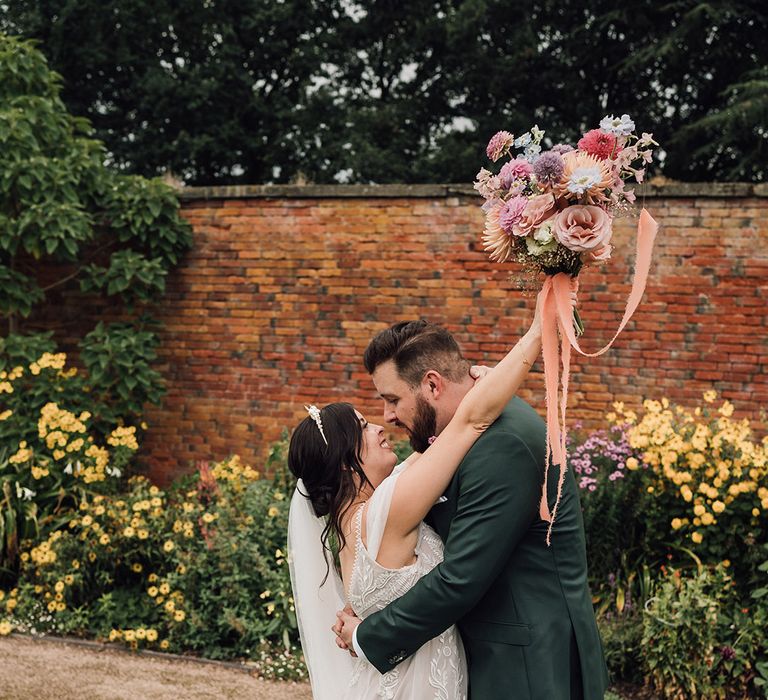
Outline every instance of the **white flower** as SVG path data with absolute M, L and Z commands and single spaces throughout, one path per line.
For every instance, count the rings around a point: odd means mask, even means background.
M 539 244 L 546 245 L 552 241 L 554 237 L 554 217 L 552 217 L 536 229 L 533 234 L 533 237 Z
M 63 471 L 64 471 L 65 474 L 71 475 L 73 471 L 72 465 L 71 461 L 67 463 L 67 464 Z
M 25 487 L 22 487 L 20 497 L 23 497 L 24 500 L 31 500 L 36 494 L 37 492 Z M 17 486 L 18 488 L 18 483 Z
M 547 244 L 541 244 L 529 236 L 525 238 L 526 247 L 530 255 L 538 256 L 544 253 L 554 251 L 558 245 L 557 241 L 553 238 Z
M 618 118 L 612 115 L 604 117 L 599 124 L 602 131 L 617 136 L 627 136 L 633 133 L 635 125 L 627 113 Z
M 568 191 L 580 195 L 603 180 L 599 167 L 582 167 L 574 170 L 569 179 L 567 187 Z
M 532 138 L 530 133 L 526 133 L 514 140 L 514 148 L 523 148 L 528 146 L 532 142 Z
M 120 469 L 111 466 L 107 466 L 106 471 L 109 476 L 114 476 L 112 477 L 118 478 L 120 477 L 122 473 Z
M 534 125 L 531 130 L 531 135 L 532 133 L 533 140 L 536 144 L 540 143 L 545 133 L 545 131 L 539 129 L 537 125 Z
M 649 145 L 654 145 L 658 146 L 658 143 L 653 140 L 653 134 L 651 133 L 643 132 L 641 137 L 638 142 L 638 145 L 644 146 Z
M 524 153 L 524 157 L 530 162 L 533 162 L 538 156 L 541 151 L 541 146 L 535 143 L 534 143 L 527 146 Z

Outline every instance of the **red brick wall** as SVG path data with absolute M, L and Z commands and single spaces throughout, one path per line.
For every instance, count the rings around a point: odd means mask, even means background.
M 161 353 L 169 390 L 162 407 L 149 410 L 150 430 L 141 452 L 156 479 L 163 482 L 202 459 L 219 459 L 236 452 L 257 467 L 280 432 L 304 416 L 303 404 L 350 400 L 373 420 L 380 421 L 381 407 L 360 358 L 370 336 L 393 322 L 422 316 L 445 325 L 454 332 L 471 361 L 493 363 L 516 339 L 532 314 L 535 296 L 522 294 L 510 276 L 512 268 L 490 264 L 479 243 L 482 220 L 478 199 L 467 189 L 423 186 L 366 188 L 245 188 L 241 190 L 196 190 L 184 192 L 184 214 L 194 228 L 195 247 L 169 279 L 168 293 L 159 315 L 163 325 Z M 736 404 L 739 413 L 759 420 L 760 408 L 768 403 L 768 320 L 768 199 L 758 186 L 674 186 L 647 189 L 645 204 L 661 225 L 645 301 L 611 351 L 597 359 L 573 361 L 570 419 L 594 428 L 615 399 L 635 406 L 646 396 L 696 405 L 703 391 L 713 387 Z M 634 222 L 625 218 L 616 226 L 614 259 L 602 270 L 588 270 L 582 275 L 580 301 L 587 330 L 585 349 L 601 348 L 618 326 L 631 282 Z M 538 368 L 526 385 L 523 396 L 543 413 L 543 378 Z

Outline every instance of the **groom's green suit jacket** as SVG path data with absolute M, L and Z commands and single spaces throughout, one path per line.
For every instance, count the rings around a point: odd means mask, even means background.
M 467 454 L 444 495 L 447 500 L 434 506 L 428 519 L 445 543 L 444 562 L 422 578 L 408 593 L 358 625 L 357 640 L 370 662 L 383 674 L 454 623 L 458 623 L 469 662 L 471 700 L 554 700 L 575 698 L 602 699 L 607 685 L 607 672 L 588 587 L 585 537 L 577 486 L 572 472 L 568 469 L 550 545 L 545 544 L 547 525 L 538 514 L 546 455 L 544 423 L 530 406 L 516 397 Z M 559 469 L 552 467 L 548 479 L 549 505 L 554 506 Z

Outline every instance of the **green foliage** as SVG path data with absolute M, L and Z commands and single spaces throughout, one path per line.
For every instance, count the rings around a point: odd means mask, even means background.
M 272 479 L 264 478 L 236 458 L 210 465 L 203 462 L 196 473 L 179 481 L 167 493 L 140 477 L 133 477 L 126 492 L 110 496 L 99 495 L 81 500 L 77 509 L 68 512 L 66 527 L 52 533 L 40 543 L 26 542 L 18 586 L 6 599 L 15 601 L 5 611 L 14 627 L 88 636 L 124 642 L 133 647 L 198 653 L 209 658 L 250 658 L 263 667 L 263 674 L 304 680 L 307 674 L 296 651 L 298 639 L 285 550 L 289 499 L 285 486 L 290 480 L 281 461 L 284 443 L 273 450 Z
M 105 166 L 106 152 L 87 121 L 70 115 L 61 99 L 61 78 L 50 70 L 42 53 L 30 42 L 0 34 L 0 253 L 0 312 L 8 321 L 8 332 L 18 332 L 21 318 L 29 316 L 37 305 L 44 304 L 47 291 L 78 280 L 81 291 L 103 294 L 129 306 L 154 301 L 164 292 L 166 274 L 191 243 L 189 226 L 180 218 L 174 190 L 161 182 L 117 174 Z M 39 260 L 51 270 L 60 272 L 58 280 L 38 280 Z
M 87 370 L 93 396 L 100 405 L 98 417 L 110 423 L 116 421 L 118 416 L 131 417 L 136 421 L 140 417 L 144 403 L 158 403 L 164 391 L 161 375 L 151 366 L 156 358 L 157 335 L 149 330 L 139 329 L 130 324 L 115 323 L 107 325 L 99 322 L 93 331 L 86 335 L 80 345 L 80 358 Z M 144 319 L 145 324 L 151 328 L 151 320 Z
M 764 659 L 766 646 L 766 609 L 742 608 L 734 582 L 722 566 L 711 569 L 703 568 L 686 575 L 675 569 L 660 583 L 656 595 L 648 601 L 643 628 L 644 661 L 649 681 L 662 697 L 679 699 L 748 697 L 751 687 L 758 687 L 755 672 L 756 659 Z
M 278 3 L 191 0 L 182 6 L 150 2 L 15 0 L 0 18 L 0 27 L 40 40 L 53 67 L 66 77 L 65 101 L 73 113 L 89 117 L 117 163 L 139 174 L 154 175 L 168 168 L 192 184 L 286 182 L 304 175 L 317 183 L 345 179 L 356 182 L 468 182 L 476 171 L 486 138 L 502 127 L 518 133 L 537 121 L 555 142 L 577 138 L 580 130 L 595 127 L 606 112 L 632 114 L 641 129 L 652 131 L 667 153 L 662 168 L 667 176 L 684 180 L 765 179 L 766 149 L 765 74 L 768 52 L 762 31 L 768 20 L 764 4 L 749 0 L 720 3 L 658 2 L 643 0 L 626 7 L 606 0 L 575 3 L 533 2 L 520 11 L 503 0 L 414 0 L 408 3 L 289 0 Z

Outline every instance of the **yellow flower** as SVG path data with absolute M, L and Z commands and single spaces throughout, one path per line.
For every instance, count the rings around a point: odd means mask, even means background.
M 179 564 L 177 567 L 177 573 L 183 576 L 186 572 L 186 568 L 183 564 Z
M 116 629 L 112 629 L 109 634 L 109 642 L 113 642 L 121 637 L 122 633 L 118 630 Z
M 7 636 L 12 632 L 13 628 L 11 624 L 7 621 L 2 621 L 0 624 L 0 636 Z
M 209 513 L 204 513 L 202 516 L 202 520 L 206 523 L 210 523 L 214 521 L 217 517 L 213 514 Z
M 268 516 L 270 517 L 274 517 L 278 515 L 279 511 L 278 507 L 273 506 L 268 509 Z
M 138 530 L 137 534 L 139 539 L 141 540 L 145 540 L 149 537 L 149 533 L 145 528 L 144 530 L 143 528 Z
M 126 642 L 131 642 L 135 641 L 136 637 L 136 632 L 133 630 L 125 630 L 123 635 Z
M 639 469 L 639 463 L 637 459 L 633 457 L 629 457 L 626 461 L 626 468 L 633 471 Z
M 702 534 L 697 531 L 692 533 L 691 536 L 692 541 L 697 544 L 701 543 L 703 541 L 703 537 Z
M 54 587 L 54 589 L 57 593 L 61 593 L 64 589 L 65 585 L 63 581 L 57 581 Z
M 92 524 L 93 520 L 92 516 L 88 515 L 87 515 L 83 517 L 81 522 L 84 527 L 86 527 Z
M 148 576 L 148 581 L 151 583 L 157 582 L 158 578 L 157 574 L 153 573 L 150 573 Z
M 695 505 L 693 510 L 695 515 L 700 517 L 704 514 L 706 510 L 704 506 L 700 504 L 696 504 L 698 505 Z
M 161 594 L 166 595 L 170 592 L 170 587 L 168 583 L 164 583 L 160 586 L 159 590 Z
M 134 536 L 135 535 L 135 531 L 133 527 L 127 526 L 129 527 L 124 528 L 123 533 L 123 534 L 126 538 L 130 538 Z
M 72 568 L 77 570 L 80 566 L 80 562 L 77 560 L 73 560 L 71 563 Z
M 175 604 L 173 600 L 169 600 L 165 603 L 164 607 L 167 612 L 173 612 L 175 609 Z
M 174 548 L 175 546 L 173 542 L 174 541 L 168 540 L 164 543 L 163 548 L 165 552 L 171 552 Z
M 734 411 L 734 406 L 729 401 L 725 401 L 720 408 L 719 411 L 720 414 L 725 417 L 731 417 Z
M 681 528 L 683 524 L 682 520 L 679 518 L 675 518 L 671 521 L 671 525 L 674 530 L 677 530 Z
M 754 508 L 753 507 L 752 512 L 753 517 L 758 517 L 760 513 L 760 512 L 758 508 Z
M 135 633 L 137 640 L 141 640 L 146 638 L 146 630 L 143 628 L 138 628 Z
M 653 486 L 648 486 L 647 488 L 647 492 L 650 494 L 654 493 L 654 489 L 655 490 Z
M 110 540 L 110 536 L 105 533 L 100 536 L 99 541 L 101 545 L 105 545 L 109 544 Z
M 49 612 L 55 612 L 56 610 L 56 603 L 55 601 L 51 601 L 47 604 L 47 608 Z
M 134 563 L 131 568 L 133 572 L 138 573 L 140 573 L 143 569 L 143 568 L 142 564 L 138 563 Z
M 704 392 L 703 397 L 704 401 L 708 403 L 710 403 L 714 402 L 717 397 L 717 392 L 713 390 L 709 390 L 709 391 Z
M 726 559 L 721 562 L 721 563 L 723 567 L 728 568 L 731 564 L 730 560 Z
M 147 592 L 150 597 L 154 597 L 158 595 L 158 591 L 157 587 L 153 586 L 152 586 L 147 589 Z
M 88 557 L 89 561 L 93 562 L 94 561 L 97 559 L 96 554 L 93 552 L 89 552 Z
M 59 602 L 57 603 L 56 604 L 56 610 L 60 612 L 66 609 L 66 604 L 63 602 Z
M 64 581 L 66 585 L 72 585 L 74 581 L 74 577 L 70 574 L 69 574 L 65 576 Z
M 146 638 L 148 642 L 153 642 L 157 640 L 158 636 L 158 635 L 157 631 L 153 629 L 150 629 L 146 631 Z
M 715 521 L 714 517 L 710 512 L 705 512 L 701 517 L 701 521 L 702 525 L 707 526 L 713 524 Z
M 166 650 L 168 649 L 170 645 L 168 640 L 162 640 L 160 643 L 160 648 L 164 650 Z
M 722 513 L 725 509 L 725 505 L 722 501 L 718 500 L 717 500 L 713 502 L 712 506 L 712 510 L 716 513 Z
M 177 622 L 181 622 L 185 619 L 186 615 L 184 611 L 182 610 L 176 610 L 174 613 L 174 620 Z

